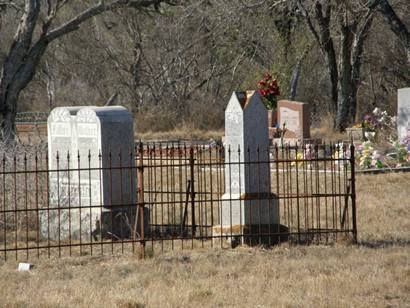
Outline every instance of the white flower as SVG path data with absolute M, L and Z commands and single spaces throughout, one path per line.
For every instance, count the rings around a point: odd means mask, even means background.
M 375 115 L 379 115 L 381 111 L 380 109 L 376 107 L 373 111 L 374 116 Z
M 379 151 L 375 150 L 374 152 L 373 150 L 372 158 L 373 160 L 377 160 L 381 158 L 381 155 Z

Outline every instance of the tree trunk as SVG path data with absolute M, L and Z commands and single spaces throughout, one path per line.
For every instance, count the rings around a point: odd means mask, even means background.
M 314 5 L 314 17 L 319 27 L 317 31 L 314 25 L 312 17 L 309 14 L 308 10 L 306 9 L 302 0 L 298 0 L 297 4 L 304 17 L 310 32 L 312 33 L 324 56 L 327 70 L 329 75 L 331 104 L 329 110 L 332 114 L 336 113 L 338 102 L 338 70 L 335 50 L 333 41 L 330 30 L 330 24 L 332 11 L 332 7 L 329 3 L 326 5 L 325 12 L 323 12 L 323 7 L 320 1 L 316 1 Z
M 410 63 L 410 34 L 406 26 L 399 18 L 387 0 L 379 0 L 379 9 L 385 21 L 389 24 L 391 29 L 397 36 L 404 45 L 406 50 L 408 63 Z
M 325 54 L 326 64 L 327 67 L 331 85 L 330 88 L 330 94 L 332 102 L 331 108 L 330 112 L 335 113 L 338 105 L 338 73 L 336 55 L 333 40 L 331 36 L 330 30 L 331 12 L 332 5 L 328 4 L 325 9 L 325 14 L 323 14 L 322 4 L 318 1 L 315 5 L 315 16 L 319 26 L 319 34 L 321 47 Z
M 28 57 L 32 41 L 33 34 L 40 11 L 40 5 L 39 1 L 33 0 L 26 0 L 24 11 L 15 36 L 6 59 L 3 65 L 0 76 L 0 102 L 1 140 L 6 141 L 14 140 L 15 134 L 15 118 L 17 110 L 17 101 L 21 90 L 26 86 L 25 77 L 28 77 L 26 67 L 30 65 L 31 60 Z
M 338 86 L 339 88 L 339 93 L 337 110 L 336 117 L 335 129 L 342 131 L 352 122 L 351 116 L 349 112 L 351 108 L 353 96 L 352 94 L 353 90 L 352 79 L 352 70 L 351 55 L 353 38 L 352 31 L 353 25 L 347 24 L 347 20 L 345 18 L 341 23 L 341 37 L 340 62 L 340 73 Z
M 358 21 L 355 22 L 349 25 L 346 18 L 344 18 L 340 25 L 341 33 L 340 68 L 338 107 L 336 117 L 335 130 L 342 131 L 347 127 L 355 122 L 357 107 L 357 93 L 361 82 L 360 77 L 361 67 L 363 60 L 364 44 L 369 32 L 373 20 L 374 12 L 374 8 L 369 10 L 361 24 L 361 26 L 358 30 Z
M 0 140 L 7 141 L 13 140 L 15 136 L 15 120 L 17 109 L 18 99 L 21 92 L 29 83 L 33 78 L 39 63 L 46 50 L 49 43 L 67 34 L 76 30 L 82 23 L 99 14 L 124 7 L 128 7 L 140 9 L 152 6 L 157 9 L 162 2 L 173 4 L 171 0 L 146 0 L 142 1 L 138 0 L 113 0 L 108 3 L 101 1 L 91 6 L 80 13 L 76 16 L 55 28 L 49 31 L 52 22 L 56 16 L 58 10 L 64 5 L 64 1 L 57 1 L 53 6 L 49 0 L 46 5 L 47 6 L 48 15 L 39 18 L 41 0 L 25 0 L 25 7 L 14 38 L 0 72 L 0 121 L 1 125 Z M 33 45 L 34 30 L 38 26 L 40 29 L 39 37 Z
M 290 91 L 289 100 L 295 100 L 296 96 L 298 82 L 300 75 L 301 67 L 304 60 L 308 53 L 309 49 L 305 49 L 301 57 L 299 58 L 293 71 L 291 80 L 290 85 Z
M 12 77 L 9 77 L 12 72 L 9 70 L 4 70 L 0 83 L 0 106 L 2 107 L 1 112 L 1 139 L 4 141 L 9 141 L 14 139 L 15 135 L 15 119 L 17 111 L 17 107 L 18 99 L 22 90 L 25 89 L 34 76 L 37 67 L 41 58 L 45 51 L 48 44 L 42 37 L 40 39 L 25 57 L 23 63 L 19 63 L 16 61 L 15 65 L 20 67 L 19 68 Z M 9 80 L 6 86 L 2 86 L 5 80 Z

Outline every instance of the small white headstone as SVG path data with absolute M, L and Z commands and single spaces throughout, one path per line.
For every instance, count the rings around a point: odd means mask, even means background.
M 33 265 L 29 263 L 19 263 L 18 267 L 18 271 L 28 271 L 32 269 Z

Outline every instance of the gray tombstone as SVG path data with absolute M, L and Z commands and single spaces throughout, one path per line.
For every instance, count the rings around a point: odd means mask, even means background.
M 133 120 L 131 115 L 125 108 L 118 106 L 106 107 L 57 108 L 52 111 L 48 120 L 49 134 L 49 188 L 50 208 L 41 212 L 41 234 L 54 240 L 73 239 L 92 240 L 93 236 L 110 234 L 120 238 L 129 236 L 136 210 L 135 202 L 136 198 L 136 183 L 133 129 Z
M 268 120 L 267 111 L 258 93 L 253 91 L 246 92 L 234 92 L 225 111 L 225 192 L 222 197 L 221 224 L 213 228 L 215 234 L 232 237 L 238 237 L 242 242 L 251 239 L 243 235 L 257 233 L 276 232 L 275 226 L 279 225 L 278 201 L 276 196 L 271 193 L 270 179 Z M 257 236 L 253 242 L 257 243 Z
M 398 90 L 398 107 L 397 122 L 398 138 L 399 140 L 403 140 L 405 138 L 410 135 L 410 88 L 403 88 Z

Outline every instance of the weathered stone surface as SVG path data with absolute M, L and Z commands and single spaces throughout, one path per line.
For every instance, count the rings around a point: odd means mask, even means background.
M 279 223 L 277 198 L 271 194 L 270 185 L 269 152 L 268 118 L 266 109 L 257 92 L 234 92 L 225 111 L 225 136 L 224 140 L 225 148 L 225 193 L 222 197 L 221 220 L 221 225 L 214 227 L 214 233 L 218 235 L 218 230 L 231 230 L 233 235 L 242 235 L 245 226 L 262 224 L 266 225 Z
M 278 121 L 281 129 L 285 123 L 286 131 L 283 138 L 310 139 L 310 111 L 309 104 L 305 103 L 298 102 L 285 100 L 280 100 L 278 103 Z
M 73 239 L 81 238 L 85 240 L 90 239 L 94 236 L 110 233 L 120 237 L 128 236 L 135 215 L 136 181 L 134 162 L 133 129 L 133 120 L 131 115 L 125 108 L 117 106 L 110 107 L 62 107 L 54 109 L 51 113 L 48 120 L 49 160 L 49 187 L 50 209 L 41 211 L 41 234 L 54 240 Z
M 397 125 L 399 141 L 405 138 L 409 135 L 410 135 L 410 88 L 403 88 L 398 90 L 398 104 Z

